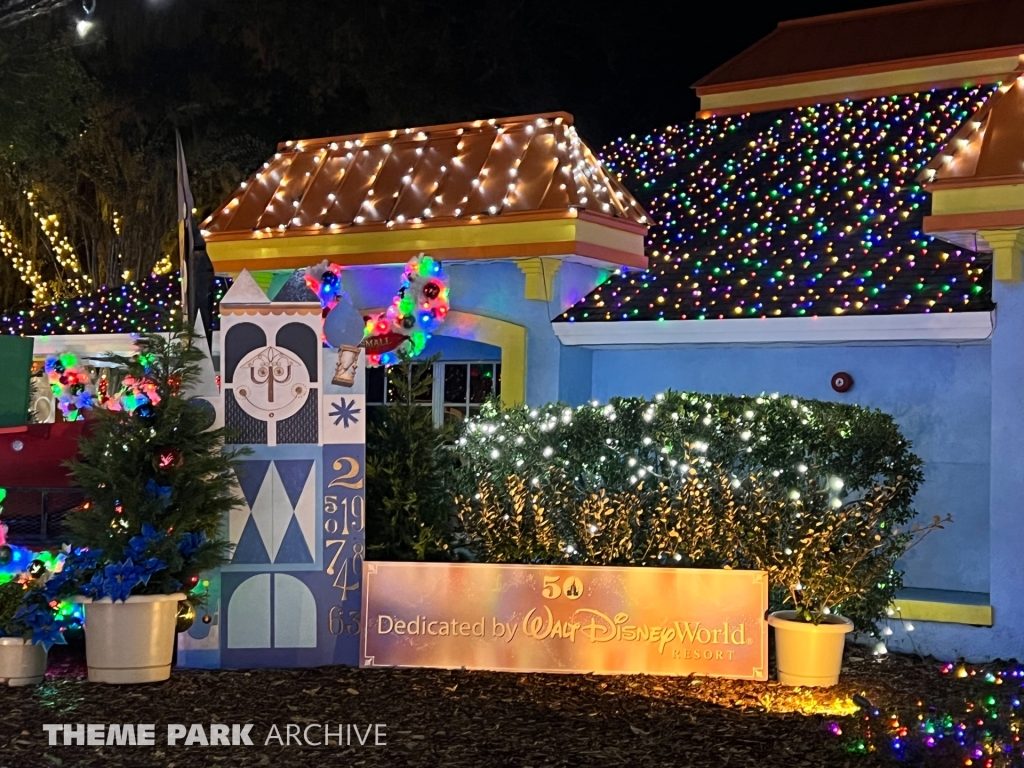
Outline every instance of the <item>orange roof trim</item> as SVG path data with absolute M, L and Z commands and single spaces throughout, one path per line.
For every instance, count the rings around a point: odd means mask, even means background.
M 241 240 L 265 237 L 370 231 L 457 224 L 485 220 L 519 220 L 576 217 L 583 213 L 626 228 L 647 228 L 649 216 L 623 185 L 604 169 L 600 161 L 575 132 L 570 114 L 559 112 L 317 139 L 284 142 L 259 170 L 247 179 L 230 199 L 203 223 L 203 236 L 210 242 Z
M 991 59 L 1024 53 L 1024 27 L 1012 21 L 1020 16 L 1020 0 L 917 0 L 905 3 L 781 22 L 776 29 L 696 82 L 693 86 L 699 96 L 817 80 L 964 61 Z

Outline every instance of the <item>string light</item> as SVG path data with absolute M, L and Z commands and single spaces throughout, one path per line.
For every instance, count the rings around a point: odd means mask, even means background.
M 991 308 L 991 257 L 941 243 L 921 231 L 930 200 L 916 180 L 917 173 L 942 149 L 945 141 L 996 89 L 992 84 L 709 119 L 615 142 L 603 150 L 604 163 L 628 186 L 641 190 L 655 221 L 646 243 L 653 254 L 647 271 L 621 270 L 558 319 L 568 321 L 718 319 L 742 317 L 803 316 L 883 313 L 918 313 Z
M 0 316 L 0 335 L 57 335 L 95 333 L 147 333 L 173 330 L 179 317 L 181 288 L 178 272 L 166 275 L 150 275 L 144 282 L 127 284 L 117 288 L 104 286 L 89 294 L 38 308 L 23 310 Z M 203 318 L 213 330 L 219 327 L 219 301 L 230 286 L 231 280 L 217 277 L 214 282 L 214 307 L 211 318 Z

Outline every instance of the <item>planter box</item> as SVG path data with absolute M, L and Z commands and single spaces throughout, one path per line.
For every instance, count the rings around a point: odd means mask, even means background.
M 176 634 L 176 619 L 178 603 L 187 597 L 182 592 L 169 595 L 149 595 L 131 596 L 124 602 L 112 602 L 110 598 L 95 600 L 80 597 L 74 600 L 85 605 L 85 618 L 86 654 L 89 680 L 93 682 L 120 684 L 159 682 L 169 678 Z
M 12 687 L 38 684 L 44 680 L 48 653 L 41 644 L 36 644 L 22 638 L 4 637 L 0 639 L 0 684 L 5 684 Z
M 768 622 L 775 630 L 777 668 L 779 682 L 785 685 L 830 687 L 838 683 L 846 634 L 853 630 L 853 623 L 847 618 L 836 615 L 827 616 L 820 625 L 797 620 L 796 611 L 777 611 L 768 616 Z

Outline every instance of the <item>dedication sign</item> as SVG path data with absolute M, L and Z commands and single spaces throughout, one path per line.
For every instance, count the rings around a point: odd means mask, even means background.
M 760 571 L 659 568 L 364 562 L 360 667 L 429 667 L 511 671 L 718 676 L 762 681 L 767 679 L 767 575 Z

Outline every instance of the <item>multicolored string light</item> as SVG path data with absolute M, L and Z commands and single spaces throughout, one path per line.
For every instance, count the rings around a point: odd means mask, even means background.
M 144 333 L 172 330 L 179 319 L 181 287 L 178 273 L 163 275 L 150 275 L 143 281 L 114 288 L 103 286 L 93 293 L 47 306 L 25 309 L 0 316 L 0 335 L 56 335 L 96 333 Z M 214 286 L 215 308 L 210 323 L 215 330 L 219 324 L 219 312 L 216 305 L 230 286 L 230 279 L 216 278 Z
M 72 353 L 62 353 L 61 355 L 47 358 L 44 367 L 53 393 L 66 421 L 76 421 L 80 416 L 80 411 L 93 407 L 93 396 L 89 388 L 90 381 L 87 373 L 79 368 L 77 358 Z
M 422 352 L 431 334 L 444 320 L 449 310 L 449 290 L 447 278 L 440 262 L 425 254 L 420 254 L 411 259 L 406 266 L 401 287 L 386 311 L 367 319 L 364 331 L 364 344 L 367 349 L 366 361 L 369 367 L 394 365 L 402 360 L 414 357 Z M 377 342 L 399 341 L 393 348 L 378 352 Z
M 658 223 L 649 232 L 650 268 L 617 273 L 558 319 L 564 321 L 718 319 L 983 310 L 991 308 L 991 256 L 956 248 L 923 233 L 923 220 L 931 203 L 915 176 L 941 149 L 947 137 L 994 92 L 996 84 L 852 101 L 706 120 L 615 142 L 603 152 L 605 164 L 642 198 Z
M 826 727 L 832 735 L 842 739 L 847 750 L 855 754 L 882 753 L 911 764 L 977 766 L 981 768 L 1018 768 L 1024 765 L 1024 746 L 1020 734 L 1024 719 L 1021 712 L 1024 695 L 1024 668 L 1017 666 L 1011 668 L 991 670 L 969 668 L 962 664 L 945 663 L 941 670 L 944 675 L 966 679 L 971 689 L 960 706 L 933 706 L 919 699 L 914 707 L 904 711 L 875 709 L 864 702 L 860 716 L 852 722 L 830 721 Z

